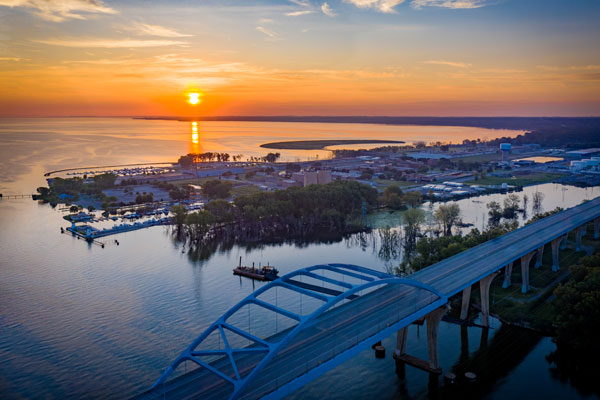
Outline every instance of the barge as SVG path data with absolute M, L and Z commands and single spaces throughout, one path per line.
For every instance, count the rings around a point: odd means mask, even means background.
M 236 275 L 247 277 L 251 279 L 263 281 L 270 281 L 274 280 L 278 278 L 278 270 L 274 267 L 269 265 L 261 267 L 256 268 L 253 263 L 252 267 L 244 266 L 241 265 L 241 256 L 240 259 L 240 265 L 233 269 L 233 274 Z

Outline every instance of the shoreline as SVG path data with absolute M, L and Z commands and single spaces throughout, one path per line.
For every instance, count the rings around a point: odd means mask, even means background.
M 265 143 L 260 145 L 261 148 L 285 150 L 329 150 L 328 147 L 332 146 L 351 145 L 374 144 L 390 145 L 399 144 L 404 144 L 407 142 L 396 140 L 370 139 L 341 139 L 337 140 L 334 139 L 330 140 L 308 140 L 286 141 Z

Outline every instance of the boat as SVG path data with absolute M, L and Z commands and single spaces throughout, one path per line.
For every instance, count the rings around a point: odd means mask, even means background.
M 274 267 L 269 265 L 256 268 L 253 263 L 252 267 L 244 266 L 241 265 L 241 256 L 239 266 L 233 269 L 233 274 L 246 277 L 257 280 L 266 281 L 270 281 L 274 280 L 278 278 L 278 270 Z

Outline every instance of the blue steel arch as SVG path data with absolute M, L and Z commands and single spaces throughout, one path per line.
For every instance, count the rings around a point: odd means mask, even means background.
M 352 296 L 356 293 L 375 286 L 386 285 L 405 285 L 430 292 L 438 297 L 436 303 L 447 304 L 447 297 L 434 287 L 415 280 L 399 277 L 351 264 L 322 264 L 296 270 L 270 282 L 249 295 L 226 312 L 187 347 L 181 354 L 167 369 L 153 385 L 151 389 L 155 389 L 165 382 L 181 363 L 189 360 L 201 366 L 232 384 L 234 388 L 230 399 L 237 398 L 256 374 L 274 358 L 294 338 L 320 316 L 338 303 Z M 237 312 L 244 306 L 254 304 L 298 321 L 297 325 L 280 340 L 274 343 L 268 342 L 227 323 L 227 319 Z M 303 316 L 291 312 L 258 299 L 261 294 L 275 287 L 282 287 L 324 301 L 323 305 L 311 313 Z M 348 289 L 335 296 L 329 297 L 285 282 L 296 276 L 307 276 L 340 286 Z M 268 352 L 244 379 L 240 375 L 233 357 L 233 353 L 249 353 L 252 352 Z M 216 368 L 196 358 L 203 355 L 227 355 L 237 379 L 233 379 Z M 194 350 L 216 329 L 224 340 L 225 350 Z M 224 330 L 229 330 L 256 343 L 259 347 L 248 347 L 240 349 L 232 349 L 229 345 Z M 315 270 L 326 270 L 349 276 L 366 281 L 366 283 L 356 285 L 315 274 Z

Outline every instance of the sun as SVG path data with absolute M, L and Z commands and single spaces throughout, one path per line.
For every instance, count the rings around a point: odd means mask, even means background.
M 188 93 L 188 102 L 193 105 L 196 105 L 200 103 L 201 101 L 200 97 L 200 93 L 195 93 Z

